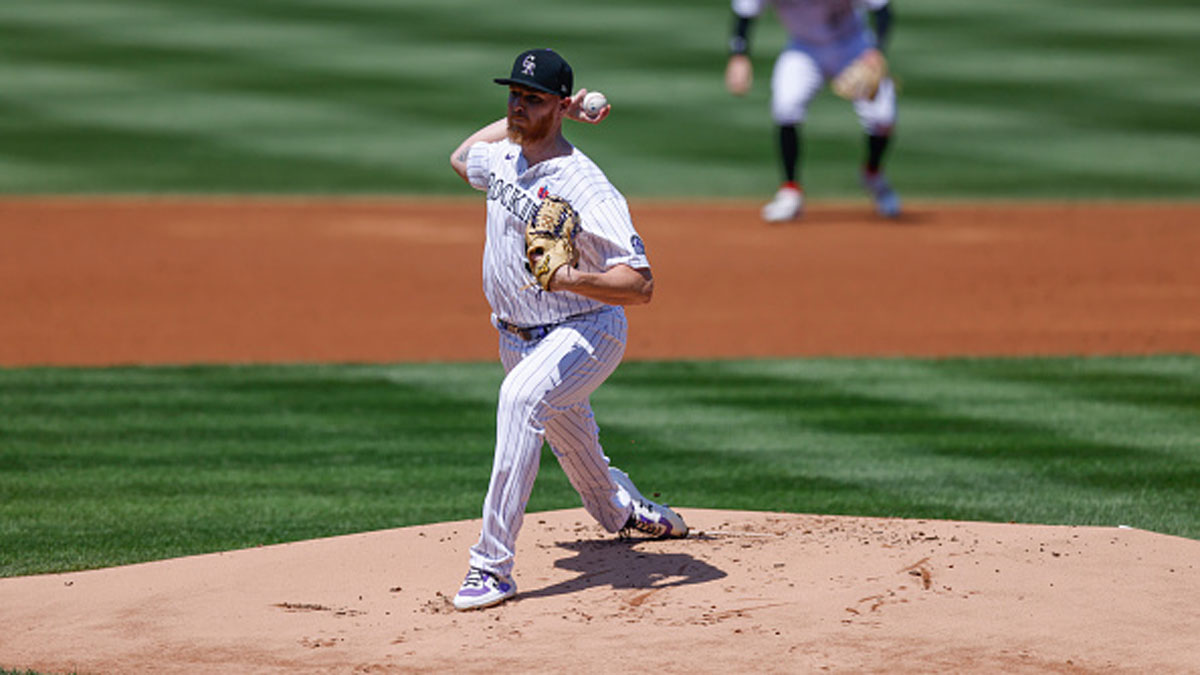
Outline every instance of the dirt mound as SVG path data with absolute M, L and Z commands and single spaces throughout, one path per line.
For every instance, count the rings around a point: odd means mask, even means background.
M 529 514 L 518 549 L 518 597 L 501 607 L 470 613 L 455 612 L 448 603 L 465 571 L 466 551 L 478 534 L 478 520 L 405 528 L 85 572 L 0 580 L 0 653 L 6 665 L 82 673 L 287 672 L 610 672 L 621 669 L 673 672 L 807 672 L 822 671 L 929 672 L 1195 672 L 1200 663 L 1200 542 L 1123 528 L 1056 527 L 735 512 L 682 508 L 694 532 L 687 540 L 622 540 L 601 531 L 581 509 Z

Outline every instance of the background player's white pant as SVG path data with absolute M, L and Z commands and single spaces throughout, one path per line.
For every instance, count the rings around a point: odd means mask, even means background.
M 609 532 L 618 532 L 626 523 L 631 512 L 630 498 L 610 479 L 608 459 L 599 443 L 597 427 L 589 401 L 590 394 L 616 369 L 625 351 L 627 324 L 623 310 L 611 306 L 562 324 L 540 341 L 526 342 L 508 332 L 500 331 L 500 358 L 507 374 L 500 388 L 497 416 L 497 436 L 492 475 L 483 507 L 482 536 L 470 552 L 470 566 L 507 576 L 512 572 L 515 544 L 538 469 L 543 440 L 547 441 L 572 485 L 579 492 L 586 510 Z
M 776 60 L 772 76 L 772 116 L 777 125 L 797 124 L 804 121 L 809 103 L 826 83 L 871 45 L 867 38 L 859 36 L 847 41 L 818 46 L 791 41 Z M 875 98 L 871 100 L 856 100 L 853 104 L 860 125 L 866 133 L 882 135 L 889 133 L 896 120 L 896 99 L 894 83 L 890 78 L 885 78 Z

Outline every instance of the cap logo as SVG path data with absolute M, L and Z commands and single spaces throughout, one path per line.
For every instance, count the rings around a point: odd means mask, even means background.
M 529 54 L 524 58 L 522 65 L 522 72 L 524 75 L 533 76 L 536 66 L 534 54 Z

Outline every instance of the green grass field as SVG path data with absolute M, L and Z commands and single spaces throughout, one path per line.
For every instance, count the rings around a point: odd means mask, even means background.
M 570 134 L 630 197 L 764 197 L 778 181 L 767 106 L 770 67 L 784 35 L 772 16 L 755 28 L 756 89 L 742 100 L 723 91 L 728 2 L 535 0 L 515 5 L 469 0 L 7 0 L 0 4 L 0 194 L 469 194 L 447 166 L 447 153 L 468 133 L 503 114 L 503 90 L 491 83 L 526 46 L 555 46 L 575 65 L 580 85 L 608 93 L 616 113 L 598 129 L 576 124 Z M 627 363 L 594 398 L 610 456 L 673 504 L 697 507 L 1072 524 L 1126 525 L 1200 538 L 1200 356 L 1142 358 L 958 360 L 832 360 Z M 476 517 L 489 469 L 498 365 L 387 364 L 87 369 L 0 369 L 0 576 L 85 568 L 435 521 Z M 1014 0 L 1001 4 L 900 0 L 890 55 L 902 87 L 900 122 L 890 166 L 894 183 L 908 199 L 1195 199 L 1200 193 L 1200 82 L 1193 71 L 1200 7 L 1192 0 Z M 806 186 L 822 198 L 855 195 L 861 139 L 848 106 L 825 93 L 813 105 L 806 131 Z M 547 466 L 534 493 L 532 510 L 577 506 L 578 500 L 556 466 Z
M 754 30 L 756 88 L 745 100 L 724 93 L 722 75 L 731 14 L 728 2 L 532 0 L 517 5 L 470 0 L 102 0 L 8 0 L 0 5 L 0 193 L 466 193 L 447 165 L 448 152 L 472 130 L 503 115 L 504 94 L 490 79 L 507 73 L 514 55 L 528 46 L 555 46 L 574 64 L 580 85 L 608 92 L 616 113 L 598 129 L 574 124 L 573 137 L 630 196 L 764 197 L 778 182 L 767 105 L 771 64 L 785 38 L 774 16 L 763 17 Z M 1194 38 L 1200 30 L 1200 6 L 1191 0 L 1013 0 L 999 4 L 930 0 L 899 1 L 890 57 L 902 86 L 901 119 L 891 164 L 894 182 L 906 196 L 928 198 L 1195 199 L 1200 193 L 1200 81 L 1195 77 Z M 857 124 L 847 105 L 825 93 L 815 102 L 806 134 L 806 184 L 813 195 L 857 195 L 856 174 L 862 151 Z
M 1114 526 L 1121 524 L 1198 539 L 1200 533 L 1200 356 L 952 360 L 842 359 L 626 363 L 594 396 L 607 454 L 648 489 L 681 507 Z M 494 400 L 502 372 L 494 364 L 394 364 L 0 370 L 0 576 L 88 568 L 438 521 L 477 518 L 488 477 L 494 436 Z M 530 510 L 579 507 L 579 499 L 547 450 Z

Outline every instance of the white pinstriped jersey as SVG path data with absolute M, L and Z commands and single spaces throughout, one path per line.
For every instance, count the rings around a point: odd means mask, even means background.
M 567 155 L 546 160 L 529 167 L 518 144 L 504 140 L 494 143 L 477 143 L 469 149 L 466 174 L 471 185 L 487 192 L 487 232 L 483 264 L 483 289 L 495 316 L 505 321 L 522 326 L 535 326 L 556 323 L 568 317 L 608 306 L 572 292 L 547 292 L 539 287 L 525 267 L 524 231 L 536 205 L 546 194 L 559 196 L 569 201 L 581 217 L 581 230 L 576 241 L 580 254 L 579 270 L 600 273 L 622 262 L 638 270 L 650 267 L 642 242 L 633 225 L 626 200 L 595 163 L 576 147 Z
M 805 43 L 817 45 L 841 41 L 865 29 L 861 14 L 862 9 L 877 10 L 888 4 L 888 0 L 732 0 L 733 11 L 739 16 L 750 18 L 759 16 L 767 4 L 773 5 L 778 16 L 791 38 Z

